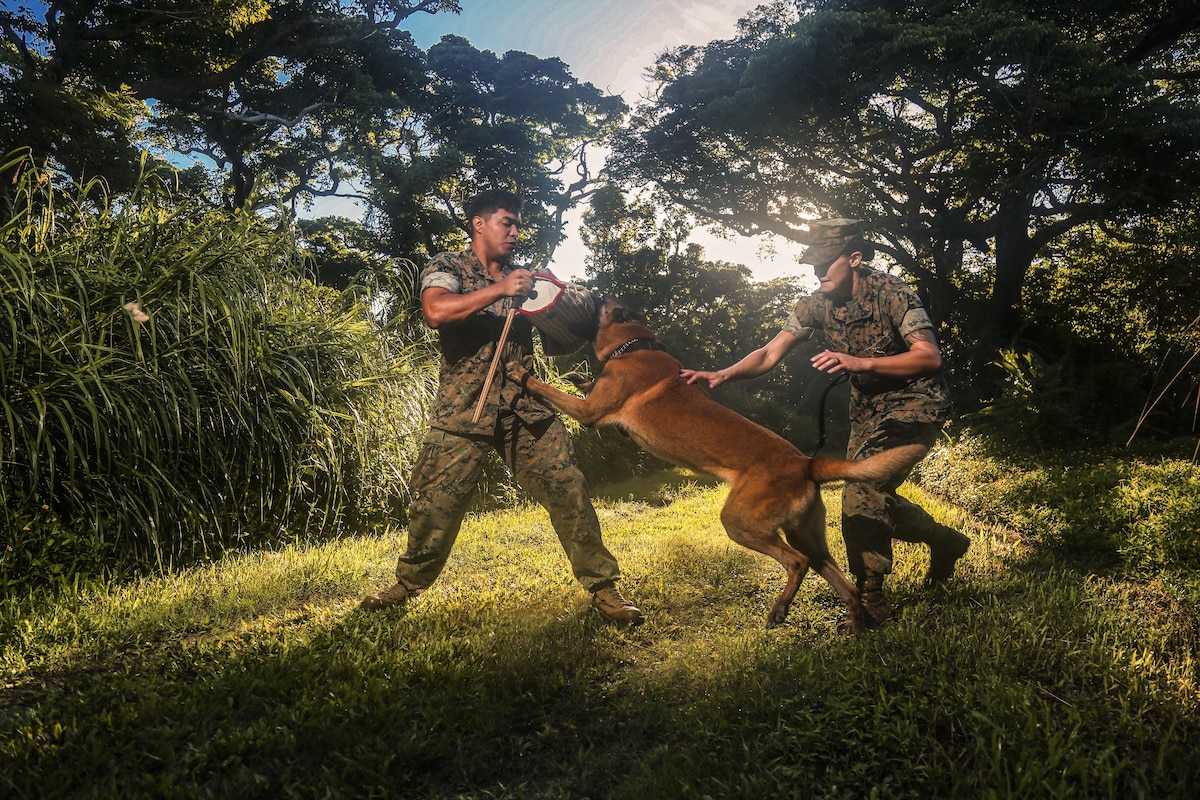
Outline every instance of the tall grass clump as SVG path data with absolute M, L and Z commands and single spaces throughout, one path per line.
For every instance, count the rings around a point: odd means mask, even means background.
M 233 547 L 338 531 L 402 493 L 410 454 L 403 439 L 423 421 L 432 362 L 428 342 L 396 341 L 381 331 L 364 299 L 316 286 L 308 279 L 287 222 L 246 211 L 230 212 L 171 191 L 168 177 L 146 173 L 129 196 L 111 197 L 99 181 L 65 190 L 54 187 L 51 173 L 15 157 L 1 168 L 13 188 L 8 216 L 0 220 L 0 501 L 5 513 L 5 543 L 0 549 L 0 590 L 29 587 L 125 565 L 165 567 Z

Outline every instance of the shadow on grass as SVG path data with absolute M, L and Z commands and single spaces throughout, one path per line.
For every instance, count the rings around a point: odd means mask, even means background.
M 85 668 L 62 674 L 0 711 L 1 786 L 6 797 L 612 797 L 1055 797 L 1190 796 L 1198 787 L 1192 746 L 1200 733 L 1195 697 L 1183 694 L 1187 642 L 1162 648 L 1105 606 L 1106 595 L 1080 574 L 1035 555 L 1021 555 L 1005 568 L 969 574 L 946 591 L 931 595 L 910 579 L 897 580 L 898 621 L 861 638 L 839 637 L 830 626 L 795 623 L 766 632 L 760 613 L 783 582 L 773 563 L 735 547 L 696 547 L 664 539 L 661 587 L 643 586 L 651 622 L 630 632 L 603 625 L 575 587 L 429 594 L 410 607 L 373 614 L 341 611 L 320 625 L 302 620 L 258 630 L 103 653 Z
M 300 642 L 287 636 L 230 636 L 214 641 L 166 645 L 151 652 L 115 654 L 31 693 L 3 712 L 0 739 L 7 766 L 0 780 L 7 797 L 264 796 L 366 796 L 441 797 L 487 790 L 490 796 L 573 794 L 597 781 L 608 783 L 631 767 L 619 731 L 631 717 L 620 644 L 585 605 L 551 617 L 516 603 L 485 606 L 399 609 L 371 616 L 354 610 L 330 628 Z

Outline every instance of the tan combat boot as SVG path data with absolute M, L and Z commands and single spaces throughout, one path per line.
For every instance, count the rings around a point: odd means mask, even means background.
M 884 575 L 891 570 L 891 561 L 873 552 L 863 553 L 863 560 L 866 568 L 864 576 L 858 579 L 857 584 L 866 618 L 865 622 L 868 628 L 876 628 L 891 618 L 892 614 L 883 595 Z
M 360 608 L 367 611 L 376 611 L 400 604 L 406 601 L 412 594 L 408 588 L 398 583 L 390 587 L 374 594 L 369 595 L 361 601 Z
M 644 618 L 640 610 L 629 601 L 624 598 L 616 587 L 610 585 L 595 592 L 592 597 L 592 606 L 607 620 L 620 626 L 636 626 L 642 624 Z

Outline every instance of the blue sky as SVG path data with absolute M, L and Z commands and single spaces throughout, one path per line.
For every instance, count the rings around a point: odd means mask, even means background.
M 737 20 L 758 5 L 760 0 L 507 0 L 462 0 L 462 14 L 417 14 L 405 21 L 420 46 L 427 48 L 445 33 L 454 33 L 468 39 L 475 47 L 501 53 L 517 49 L 542 57 L 560 57 L 576 77 L 609 92 L 623 95 L 631 104 L 644 89 L 643 72 L 663 50 L 685 44 L 705 44 L 712 40 L 729 38 L 735 33 Z
M 662 51 L 686 44 L 704 45 L 713 40 L 730 38 L 735 34 L 737 21 L 764 0 L 507 0 L 462 0 L 462 14 L 415 15 L 405 22 L 419 45 L 426 49 L 447 32 L 463 36 L 476 47 L 502 54 L 509 50 L 521 50 L 540 57 L 560 57 L 576 77 L 610 93 L 621 94 L 632 106 L 647 89 L 643 74 Z M 692 239 L 703 246 L 708 258 L 745 264 L 753 270 L 756 279 L 764 280 L 786 274 L 808 274 L 794 260 L 797 249 L 777 240 L 778 253 L 760 252 L 760 241 L 743 237 L 724 240 L 697 229 Z M 567 217 L 567 238 L 559 247 L 550 269 L 566 280 L 582 276 L 585 251 L 579 242 L 577 213 Z
M 462 14 L 414 14 L 404 25 L 425 50 L 447 32 L 462 36 L 477 48 L 502 53 L 518 49 L 540 57 L 558 57 L 566 63 L 576 77 L 612 94 L 621 94 L 631 106 L 647 91 L 644 74 L 662 51 L 686 44 L 701 45 L 735 36 L 737 21 L 763 1 L 759 0 L 462 0 Z M 777 240 L 778 253 L 763 251 L 758 240 L 739 236 L 727 241 L 697 229 L 692 239 L 704 247 L 707 258 L 744 264 L 752 269 L 757 280 L 765 280 L 785 274 L 808 274 L 793 259 L 799 248 Z M 561 279 L 582 278 L 585 251 L 578 239 L 578 211 L 567 218 L 567 238 L 560 246 L 550 267 Z M 348 213 L 344 210 L 328 209 L 321 213 Z

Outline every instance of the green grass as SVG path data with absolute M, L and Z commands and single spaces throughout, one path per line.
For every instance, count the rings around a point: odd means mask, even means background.
M 961 513 L 930 500 L 935 516 L 968 528 L 976 540 L 955 585 L 933 595 L 920 586 L 926 554 L 902 544 L 889 588 L 900 615 L 894 623 L 857 639 L 836 634 L 841 602 L 819 577 L 806 578 L 786 626 L 767 631 L 764 619 L 784 579 L 776 563 L 728 542 L 717 520 L 725 489 L 677 481 L 609 488 L 599 508 L 607 542 L 622 562 L 624 590 L 649 617 L 638 630 L 618 630 L 601 623 L 572 577 L 543 511 L 533 506 L 471 516 L 440 582 L 411 606 L 368 615 L 355 609 L 360 596 L 389 582 L 403 532 L 240 555 L 174 575 L 4 609 L 0 724 L 0 792 L 6 797 L 474 797 L 601 798 L 734 797 L 893 798 L 1188 797 L 1200 789 L 1194 746 L 1200 739 L 1196 611 L 1156 584 L 1090 576 L 1049 560 L 1003 529 L 974 527 Z M 837 487 L 824 492 L 832 521 L 837 517 Z M 842 561 L 836 525 L 830 539 Z

